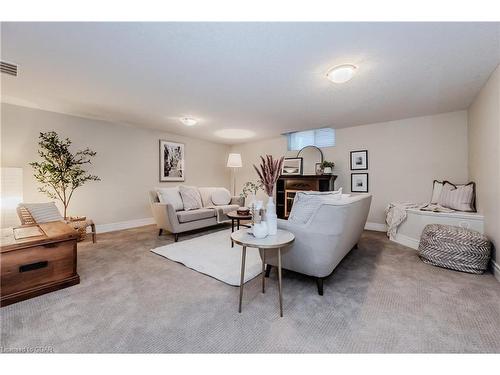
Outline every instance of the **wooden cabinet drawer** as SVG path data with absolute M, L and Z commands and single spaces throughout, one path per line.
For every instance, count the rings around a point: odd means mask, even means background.
M 286 181 L 285 190 L 303 190 L 307 191 L 310 190 L 314 190 L 312 191 L 318 190 L 318 185 L 316 180 L 314 179 L 309 180 L 305 179 L 287 179 Z
M 1 269 L 1 292 L 2 296 L 10 294 L 64 279 L 76 275 L 76 240 L 66 240 L 68 241 L 57 242 L 25 248 L 13 251 L 3 252 L 0 257 Z

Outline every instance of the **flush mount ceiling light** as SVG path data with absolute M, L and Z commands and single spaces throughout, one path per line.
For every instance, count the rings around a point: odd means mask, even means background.
M 199 122 L 195 119 L 190 117 L 184 117 L 179 120 L 185 125 L 188 126 L 193 126 L 197 124 Z
M 335 83 L 343 83 L 347 82 L 352 79 L 354 75 L 357 68 L 355 65 L 349 64 L 344 64 L 333 67 L 329 69 L 326 75 L 329 80 Z
M 252 131 L 243 129 L 220 129 L 222 130 L 215 131 L 214 134 L 219 137 L 229 139 L 244 139 L 253 137 L 256 134 Z

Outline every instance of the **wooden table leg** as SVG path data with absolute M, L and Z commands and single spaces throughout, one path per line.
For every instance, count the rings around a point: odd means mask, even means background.
M 282 293 L 282 277 L 281 258 L 281 248 L 278 248 L 278 279 L 279 297 L 280 313 L 280 317 L 283 317 L 283 312 Z
M 262 293 L 265 293 L 265 249 L 259 249 L 260 255 L 261 253 L 262 263 Z
M 243 246 L 242 251 L 242 263 L 241 270 L 240 287 L 239 306 L 239 313 L 241 313 L 242 309 L 243 288 L 244 282 L 245 263 L 246 255 L 246 246 Z

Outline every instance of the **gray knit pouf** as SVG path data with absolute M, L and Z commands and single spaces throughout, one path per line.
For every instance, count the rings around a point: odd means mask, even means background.
M 482 273 L 487 269 L 491 253 L 491 243 L 485 236 L 478 232 L 459 227 L 437 224 L 429 224 L 424 229 L 420 241 L 418 251 L 419 256 L 423 262 L 437 266 L 460 271 L 478 274 Z

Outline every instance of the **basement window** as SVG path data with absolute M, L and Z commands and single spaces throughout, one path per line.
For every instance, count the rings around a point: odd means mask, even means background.
M 291 151 L 295 150 L 299 150 L 307 146 L 314 146 L 322 148 L 325 147 L 332 147 L 336 145 L 335 129 L 329 128 L 323 128 L 319 129 L 315 129 L 311 130 L 288 133 L 286 134 L 288 141 L 288 150 Z

